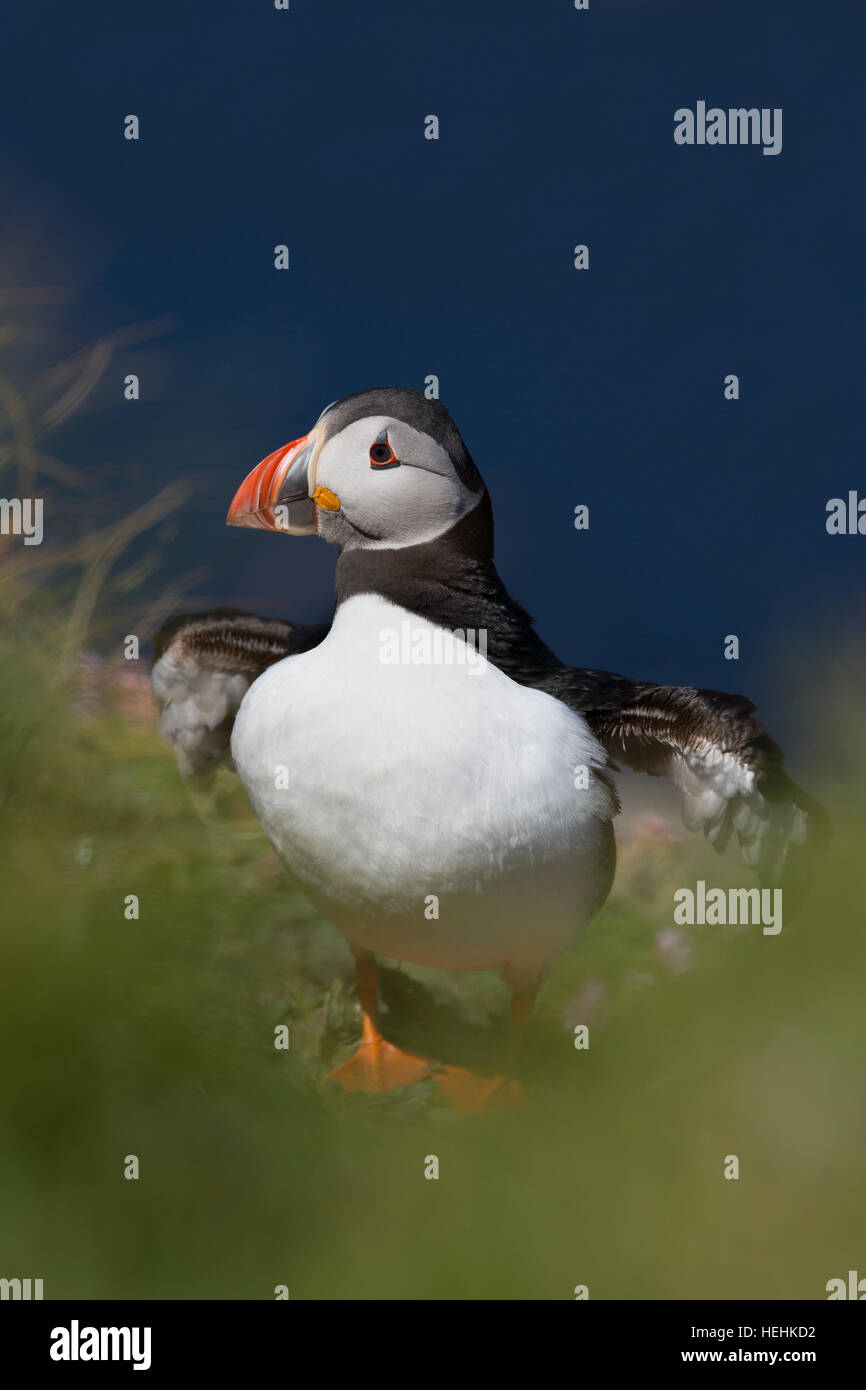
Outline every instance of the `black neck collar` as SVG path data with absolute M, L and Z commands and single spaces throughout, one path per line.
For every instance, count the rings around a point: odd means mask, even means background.
M 450 630 L 486 631 L 487 658 L 519 683 L 541 687 L 562 665 L 535 632 L 530 614 L 509 595 L 495 567 L 492 508 L 485 489 L 477 505 L 450 530 L 432 541 L 398 549 L 351 549 L 341 552 L 336 571 L 336 607 L 361 594 L 375 594 L 437 625 Z

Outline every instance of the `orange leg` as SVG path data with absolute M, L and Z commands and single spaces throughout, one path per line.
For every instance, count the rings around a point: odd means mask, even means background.
M 384 1038 L 378 1027 L 378 969 L 373 954 L 365 950 L 355 950 L 355 974 L 363 1017 L 362 1039 L 356 1051 L 346 1062 L 330 1071 L 326 1079 L 335 1081 L 346 1090 L 377 1094 L 408 1085 L 431 1075 L 431 1064 L 425 1059 L 403 1051 Z
M 512 995 L 510 1024 L 506 1043 L 497 1072 L 491 1077 L 479 1076 L 460 1068 L 445 1066 L 437 1075 L 441 1093 L 459 1113 L 469 1114 L 476 1113 L 500 1114 L 509 1113 L 521 1108 L 525 1102 L 525 1095 L 521 1084 L 514 1076 L 520 1045 L 528 1022 L 533 1010 L 537 991 L 531 989 L 516 992 Z
M 511 1000 L 511 1015 L 509 1031 L 502 1059 L 501 1070 L 506 1075 L 512 1075 L 516 1067 L 517 1059 L 524 1034 L 535 1005 L 537 990 L 533 989 L 515 992 Z

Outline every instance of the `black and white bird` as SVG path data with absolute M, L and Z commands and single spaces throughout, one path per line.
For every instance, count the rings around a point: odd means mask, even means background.
M 551 962 L 578 939 L 609 893 L 614 871 L 615 762 L 673 780 L 681 794 L 684 820 L 722 850 L 733 835 L 764 883 L 790 882 L 806 847 L 826 836 L 826 814 L 784 772 L 782 755 L 743 696 L 668 686 L 563 665 L 536 633 L 529 614 L 508 593 L 494 565 L 492 509 L 484 483 L 445 406 L 411 389 L 373 389 L 329 405 L 308 434 L 269 455 L 247 476 L 230 505 L 227 523 L 301 535 L 317 533 L 339 550 L 333 624 L 315 629 L 226 609 L 173 619 L 156 638 L 153 683 L 163 737 L 174 747 L 181 773 L 194 778 L 230 760 L 268 837 L 296 882 L 347 938 L 354 952 L 364 1028 L 357 1054 L 333 1074 L 347 1089 L 382 1090 L 431 1074 L 434 1062 L 399 1051 L 379 1032 L 376 955 L 453 970 L 499 969 L 513 991 L 511 1031 L 500 1075 L 508 1078 L 540 982 Z M 454 1067 L 435 1069 L 443 1091 L 464 1109 L 513 1084 L 494 1078 L 477 1082 Z

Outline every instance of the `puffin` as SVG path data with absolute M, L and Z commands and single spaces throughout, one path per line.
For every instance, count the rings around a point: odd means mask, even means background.
M 413 389 L 377 387 L 329 404 L 309 432 L 266 456 L 240 484 L 228 509 L 227 524 L 296 536 L 317 535 L 337 550 L 334 619 L 316 627 L 225 608 L 173 617 L 155 637 L 152 681 L 162 736 L 174 750 L 180 772 L 193 784 L 207 784 L 221 765 L 235 769 L 264 831 L 296 886 L 344 934 L 353 954 L 363 1030 L 355 1053 L 328 1075 L 346 1090 L 375 1094 L 431 1078 L 455 1109 L 468 1113 L 510 1109 L 523 1101 L 517 1070 L 519 1046 L 550 963 L 579 940 L 610 892 L 616 861 L 613 821 L 620 807 L 613 777 L 621 766 L 671 780 L 679 791 L 684 822 L 722 851 L 733 838 L 762 883 L 802 890 L 810 850 L 828 839 L 827 813 L 785 773 L 783 755 L 744 696 L 651 682 L 563 664 L 539 636 L 527 611 L 509 594 L 495 566 L 492 505 L 485 483 L 445 405 Z M 486 1077 L 401 1049 L 381 1030 L 378 957 L 453 971 L 498 970 L 511 991 L 510 1021 L 501 1063 Z

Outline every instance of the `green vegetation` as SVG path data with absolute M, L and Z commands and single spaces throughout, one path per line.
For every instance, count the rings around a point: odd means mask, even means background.
M 378 1101 L 335 1093 L 322 1078 L 350 1049 L 359 1027 L 348 953 L 339 935 L 290 892 L 233 776 L 225 773 L 202 819 L 155 732 L 125 695 L 89 711 L 73 661 L 64 675 L 56 659 L 69 635 L 49 604 L 32 600 L 5 623 L 0 656 L 0 841 L 3 909 L 0 936 L 0 1045 L 2 1052 L 0 1275 L 44 1278 L 46 1297 L 269 1298 L 284 1283 L 293 1298 L 571 1299 L 575 1284 L 588 1284 L 591 1298 L 823 1298 L 827 1279 L 864 1266 L 864 975 L 863 738 L 854 743 L 860 765 L 823 758 L 828 784 L 809 782 L 833 812 L 837 836 L 808 905 L 776 938 L 752 928 L 690 927 L 672 936 L 672 889 L 702 876 L 719 885 L 749 881 L 733 859 L 716 860 L 701 842 L 638 825 L 613 895 L 582 944 L 559 963 L 545 989 L 523 1053 L 529 1108 L 512 1118 L 458 1118 L 428 1085 Z M 406 967 L 386 978 L 393 1035 L 469 1063 L 493 1055 L 503 994 L 490 976 L 442 976 Z M 832 739 L 861 722 L 826 696 Z M 574 1050 L 572 1029 L 590 1023 L 590 1050 Z M 274 1050 L 274 1027 L 290 1025 L 290 1051 Z M 722 1178 L 727 1154 L 740 1157 L 740 1181 Z M 424 1158 L 439 1156 L 440 1180 L 424 1180 Z M 139 1156 L 140 1180 L 123 1178 L 127 1154 Z M 128 894 L 140 899 L 139 920 L 124 917 Z
M 350 1052 L 360 1029 L 348 950 L 337 933 L 291 892 L 233 776 L 222 775 L 212 804 L 195 806 L 156 734 L 141 663 L 98 664 L 81 655 L 96 645 L 118 654 L 121 634 L 147 635 L 199 576 L 187 575 L 159 594 L 151 587 L 184 487 L 169 487 L 121 521 L 105 525 L 104 485 L 69 468 L 44 441 L 84 405 L 124 348 L 157 336 L 165 324 L 136 325 L 53 363 L 57 332 L 33 334 L 58 292 L 31 288 L 0 295 L 0 459 L 6 496 L 43 496 L 54 521 L 39 548 L 0 538 L 0 1277 L 41 1278 L 49 1298 L 268 1298 L 284 1283 L 294 1298 L 568 1298 L 584 1283 L 593 1298 L 824 1298 L 826 1281 L 866 1263 L 863 1178 L 866 1056 L 863 813 L 862 667 L 794 641 L 793 688 L 814 693 L 802 727 L 819 725 L 825 739 L 803 781 L 832 811 L 837 836 L 804 911 L 775 938 L 755 928 L 672 927 L 672 892 L 702 877 L 718 886 L 748 883 L 746 870 L 658 819 L 624 827 L 615 892 L 582 943 L 559 962 L 545 987 L 522 1054 L 529 1108 L 512 1118 L 458 1118 L 429 1083 L 377 1100 L 336 1093 L 323 1077 Z M 454 976 L 404 967 L 384 973 L 389 1030 L 403 1045 L 469 1066 L 490 1066 L 501 1038 L 502 986 L 491 976 Z M 590 1049 L 574 1050 L 573 1028 L 588 1023 Z M 740 1157 L 740 1181 L 722 1177 L 727 1154 Z M 289 1025 L 291 1049 L 274 1050 L 274 1028 Z M 440 1180 L 424 1180 L 425 1156 L 438 1155 Z M 123 1178 L 128 1154 L 141 1161 L 138 1181 Z M 138 919 L 124 914 L 130 894 L 139 899 Z

